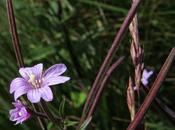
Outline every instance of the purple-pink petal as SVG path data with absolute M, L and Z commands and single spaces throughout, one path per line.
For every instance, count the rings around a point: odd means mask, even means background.
M 55 76 L 45 79 L 44 83 L 48 84 L 49 85 L 53 85 L 65 83 L 66 81 L 70 80 L 70 77 L 62 76 Z
M 43 64 L 41 63 L 36 65 L 32 67 L 30 67 L 20 68 L 19 71 L 20 75 L 27 80 L 28 80 L 30 75 L 34 75 L 38 78 L 40 78 L 42 74 L 43 68 Z
M 44 87 L 40 89 L 41 95 L 41 96 L 44 100 L 48 102 L 48 101 L 52 101 L 53 99 L 53 94 L 51 89 L 47 86 Z
M 142 84 L 145 86 L 149 85 L 148 84 L 148 80 L 144 79 L 141 79 Z
M 38 103 L 39 102 L 41 98 L 41 94 L 39 90 L 40 89 L 31 89 L 33 90 L 29 90 L 27 93 L 27 97 L 31 103 Z
M 153 73 L 153 71 L 147 71 L 145 68 L 142 75 L 142 78 L 148 79 Z
M 35 75 L 37 79 L 40 79 L 42 74 L 43 68 L 43 64 L 41 63 L 39 64 L 38 64 L 33 67 L 32 66 L 32 71 L 34 75 Z
M 145 69 L 144 69 L 142 74 L 142 78 L 141 81 L 144 86 L 147 86 L 149 82 L 148 81 L 150 77 L 153 73 L 153 71 L 149 71 Z
M 10 120 L 13 121 L 15 121 L 18 116 L 18 112 L 19 110 L 20 109 L 16 108 L 9 111 L 10 116 Z
M 24 86 L 28 86 L 29 85 L 27 81 L 25 79 L 21 78 L 17 77 L 19 78 L 16 78 L 11 82 L 10 87 L 10 93 L 12 93 L 18 89 L 19 88 L 23 87 Z
M 63 64 L 56 64 L 47 69 L 43 75 L 46 80 L 51 77 L 56 77 L 64 73 L 67 69 L 67 67 Z
M 32 74 L 31 67 L 27 67 L 23 68 L 20 68 L 19 71 L 20 75 L 25 79 L 28 80 L 29 79 L 29 75 Z
M 17 100 L 18 98 L 18 97 L 22 96 L 22 95 L 27 93 L 30 89 L 30 88 L 26 86 L 23 86 L 19 87 L 19 88 L 15 90 L 14 95 L 15 102 Z

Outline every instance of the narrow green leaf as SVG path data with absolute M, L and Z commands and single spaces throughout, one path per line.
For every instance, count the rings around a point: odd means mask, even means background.
M 80 130 L 86 130 L 86 129 L 88 125 L 91 121 L 92 117 L 90 117 L 86 120 L 85 120 L 83 124 L 81 125 Z

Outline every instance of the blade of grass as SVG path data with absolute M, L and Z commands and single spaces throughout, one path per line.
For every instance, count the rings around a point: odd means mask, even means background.
M 86 119 L 82 125 L 81 124 L 80 130 L 86 130 L 87 127 L 90 122 L 91 122 L 92 118 L 92 117 L 88 118 L 87 117 L 87 121 Z
M 158 75 L 151 88 L 144 101 L 140 107 L 138 111 L 135 116 L 134 120 L 130 123 L 127 129 L 128 130 L 134 130 L 138 125 L 141 121 L 143 117 L 147 111 L 152 102 L 155 98 L 158 91 L 163 81 L 164 80 L 167 73 L 174 59 L 175 55 L 175 48 L 173 48 L 169 54 L 169 55 L 164 63 L 164 64 L 161 69 Z
M 126 14 L 127 13 L 127 9 L 122 8 L 113 6 L 111 5 L 105 4 L 101 2 L 97 1 L 99 2 L 95 1 L 89 0 L 79 0 L 79 2 L 81 2 L 85 4 L 92 5 L 97 7 L 101 7 L 101 8 L 109 10 L 114 12 Z

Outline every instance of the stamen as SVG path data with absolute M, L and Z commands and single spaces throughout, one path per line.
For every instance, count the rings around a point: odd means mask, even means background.
M 40 78 L 38 81 L 39 85 L 41 82 Z
M 35 88 L 40 88 L 40 86 L 44 79 L 43 77 L 40 79 L 36 80 L 36 76 L 33 74 L 32 73 L 29 77 L 29 78 L 28 82 L 31 83 L 32 87 Z
M 42 83 L 44 81 L 44 77 L 42 77 L 41 81 L 42 79 Z

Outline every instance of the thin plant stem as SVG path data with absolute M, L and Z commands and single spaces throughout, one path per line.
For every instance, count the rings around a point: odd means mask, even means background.
M 124 60 L 124 56 L 120 57 L 115 63 L 113 63 L 107 72 L 101 84 L 101 86 L 96 95 L 94 99 L 94 101 L 90 109 L 88 114 L 87 119 L 92 116 L 92 115 L 94 112 L 98 102 L 101 96 L 104 89 L 106 83 L 110 76 L 111 76 L 112 72 L 114 72 L 114 70 L 116 70 L 123 61 Z
M 42 130 L 48 130 L 44 120 L 43 120 L 39 117 L 37 117 L 37 119 Z M 37 106 L 33 104 L 32 103 L 32 107 L 35 113 L 38 109 L 36 108 L 39 106 Z
M 140 107 L 134 118 L 134 119 L 129 125 L 127 129 L 128 130 L 135 130 L 138 125 L 141 121 L 143 117 L 147 111 L 152 102 L 155 98 L 158 91 L 161 85 L 164 80 L 167 73 L 174 59 L 175 55 L 175 48 L 173 48 L 169 54 L 169 55 L 164 63 L 164 64 L 161 69 L 158 75 L 151 88 L 144 101 Z
M 8 20 L 9 22 L 9 26 L 11 34 L 13 46 L 15 53 L 16 58 L 17 60 L 18 66 L 19 68 L 24 67 L 23 57 L 21 51 L 21 49 L 18 36 L 16 24 L 14 13 L 13 9 L 13 5 L 12 0 L 6 0 L 7 10 Z M 41 119 L 38 117 L 37 119 L 42 130 L 47 130 L 47 128 Z M 36 107 L 33 103 L 32 106 L 33 108 L 36 112 Z
M 41 100 L 40 104 L 43 110 L 46 114 L 46 115 L 50 121 L 54 123 L 58 126 L 60 126 L 60 124 L 61 122 L 57 120 L 49 110 L 49 109 L 46 103 L 42 100 Z
M 40 112 L 36 112 L 28 108 L 28 110 L 32 115 L 33 116 L 38 116 L 44 118 L 49 119 L 47 115 L 47 114 Z M 77 117 L 73 116 L 69 115 L 71 116 L 66 116 L 65 119 L 69 119 L 78 121 L 81 120 Z M 58 122 L 63 122 L 64 119 L 61 117 L 54 117 L 57 121 Z M 55 123 L 54 121 L 53 123 Z
M 49 119 L 47 115 L 47 114 L 41 112 L 37 112 L 32 110 L 28 108 L 27 110 L 33 115 L 31 116 L 35 116 L 43 118 Z M 55 118 L 57 122 L 62 122 L 63 120 L 64 119 L 57 117 L 53 117 Z M 51 121 L 54 123 L 56 122 Z
M 9 25 L 10 27 L 12 40 L 13 46 L 15 53 L 19 68 L 20 67 L 24 67 L 24 64 L 21 51 L 19 40 L 17 32 L 16 24 L 15 19 L 14 13 L 13 9 L 12 0 L 7 0 L 6 2 L 7 6 L 7 10 Z
M 115 53 L 117 50 L 119 46 L 121 40 L 124 34 L 132 20 L 135 14 L 140 2 L 140 0 L 138 0 L 132 4 L 131 8 L 128 13 L 122 25 L 113 42 L 111 47 L 108 52 L 106 57 L 105 58 L 104 62 L 103 62 L 97 75 L 90 91 L 87 98 L 86 102 L 84 106 L 82 115 L 81 120 L 81 121 L 85 121 L 83 120 L 85 119 L 88 112 L 93 102 L 92 96 L 93 98 L 95 93 L 96 95 L 96 91 L 100 90 L 99 89 L 99 86 L 101 83 L 110 65 Z

